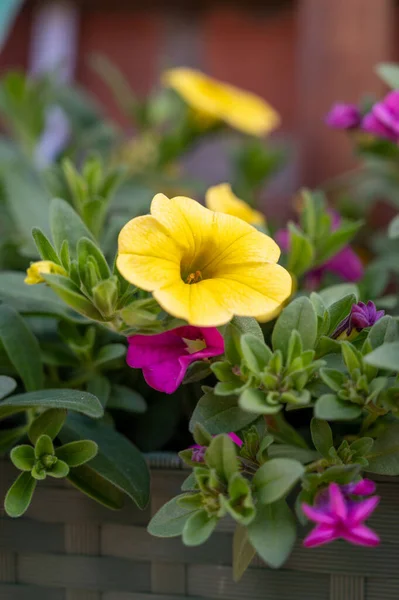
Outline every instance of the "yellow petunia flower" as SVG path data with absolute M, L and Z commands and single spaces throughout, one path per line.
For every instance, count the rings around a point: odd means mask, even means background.
M 252 93 L 241 90 L 231 85 L 220 82 L 195 70 L 181 67 L 166 71 L 163 75 L 163 83 L 177 92 L 190 107 L 210 117 L 223 121 L 232 127 L 245 133 L 257 136 L 262 136 L 277 128 L 280 122 L 280 118 L 277 112 L 261 98 Z
M 238 218 L 209 210 L 192 199 L 182 197 L 168 198 L 162 194 L 156 194 L 151 205 L 151 215 L 137 217 L 126 224 L 119 234 L 117 266 L 122 276 L 132 284 L 150 292 L 165 311 L 196 326 L 217 326 L 227 323 L 234 316 L 256 316 L 274 312 L 279 305 L 290 296 L 292 283 L 289 273 L 277 263 L 281 251 L 272 239 Z
M 247 203 L 237 197 L 232 190 L 230 184 L 224 183 L 212 187 L 207 190 L 205 201 L 206 205 L 210 210 L 227 214 L 237 217 L 250 224 L 256 226 L 266 226 L 266 221 L 264 215 L 260 212 L 251 208 Z
M 32 263 L 27 270 L 27 275 L 24 281 L 26 284 L 31 285 L 45 282 L 41 274 L 52 274 L 67 275 L 65 269 L 61 266 L 51 261 L 47 260 L 43 260 Z

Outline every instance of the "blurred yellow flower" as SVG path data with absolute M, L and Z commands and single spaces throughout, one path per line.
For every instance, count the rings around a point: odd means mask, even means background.
M 266 226 L 266 221 L 265 216 L 260 212 L 251 208 L 247 203 L 237 197 L 232 190 L 230 184 L 224 183 L 212 187 L 207 190 L 205 201 L 206 205 L 210 210 L 227 214 L 237 217 L 250 224 L 256 226 Z
M 241 90 L 231 85 L 220 82 L 196 70 L 182 67 L 168 70 L 163 74 L 163 83 L 177 92 L 189 106 L 205 115 L 223 121 L 232 127 L 245 133 L 257 136 L 265 135 L 278 127 L 280 120 L 278 113 L 264 100 L 252 93 Z
M 31 285 L 45 282 L 41 274 L 57 274 L 66 276 L 67 274 L 63 267 L 51 261 L 47 260 L 43 260 L 32 263 L 27 270 L 27 275 L 24 281 L 26 284 Z
M 209 210 L 193 200 L 185 197 L 168 198 L 162 194 L 156 194 L 151 205 L 151 215 L 137 217 L 126 224 L 119 234 L 117 266 L 122 276 L 132 284 L 150 292 L 165 311 L 196 326 L 217 326 L 227 323 L 234 315 L 243 316 L 266 315 L 275 311 L 277 307 L 290 296 L 292 283 L 289 273 L 277 263 L 281 251 L 272 239 L 238 218 Z

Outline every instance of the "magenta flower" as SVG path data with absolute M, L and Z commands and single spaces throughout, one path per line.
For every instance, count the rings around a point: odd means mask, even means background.
M 183 326 L 163 333 L 151 335 L 135 335 L 128 338 L 129 346 L 127 354 L 127 362 L 130 367 L 142 369 L 144 377 L 149 386 L 159 391 L 169 394 L 173 393 L 180 385 L 190 364 L 194 362 L 223 354 L 224 350 L 224 341 L 222 336 L 216 328 L 202 328 L 191 326 Z
M 330 272 L 340 277 L 345 281 L 354 282 L 359 281 L 363 276 L 363 266 L 359 258 L 348 244 L 334 256 L 329 259 L 323 264 L 307 273 L 306 278 L 307 287 L 311 289 L 316 289 L 319 285 L 325 272 Z M 288 230 L 284 229 L 276 232 L 276 240 L 283 251 L 288 251 L 290 247 L 290 235 Z M 329 209 L 328 213 L 332 216 L 332 231 L 338 230 L 341 220 L 339 214 Z
M 385 138 L 393 142 L 399 142 L 399 90 L 389 93 L 382 101 L 377 103 L 372 107 L 371 112 L 364 117 L 361 127 L 365 131 L 379 137 Z
M 338 339 L 344 337 L 349 337 L 354 331 L 359 332 L 364 329 L 372 326 L 385 315 L 385 310 L 379 310 L 378 312 L 373 301 L 368 301 L 366 306 L 362 301 L 352 305 L 350 313 L 346 318 L 341 321 L 331 336 L 334 339 Z
M 340 486 L 336 483 L 330 483 L 328 488 L 323 491 L 318 495 L 315 505 L 302 504 L 302 510 L 309 519 L 315 522 L 316 526 L 305 539 L 303 543 L 305 547 L 313 547 L 329 543 L 337 539 L 344 539 L 353 544 L 364 546 L 375 546 L 379 544 L 379 538 L 377 534 L 363 523 L 372 514 L 379 502 L 379 496 L 373 496 L 361 500 L 359 496 L 372 494 L 375 489 L 374 483 L 366 479 L 355 484 Z
M 204 462 L 205 454 L 208 446 L 204 446 L 196 444 L 189 448 L 193 450 L 191 458 L 192 461 L 202 463 L 200 462 Z M 243 441 L 233 432 L 230 432 L 228 435 L 236 445 L 240 447 L 243 445 Z
M 325 122 L 329 127 L 339 129 L 350 129 L 359 127 L 361 122 L 361 115 L 359 110 L 356 105 L 350 104 L 338 103 L 334 105 L 326 116 Z

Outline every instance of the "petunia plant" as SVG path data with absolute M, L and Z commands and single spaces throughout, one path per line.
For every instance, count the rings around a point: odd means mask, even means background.
M 175 69 L 164 74 L 165 89 L 154 91 L 145 101 L 125 95 L 123 105 L 134 121 L 136 132 L 132 140 L 117 132 L 101 155 L 82 152 L 71 127 L 72 141 L 50 168 L 33 167 L 32 189 L 40 187 L 37 212 L 25 214 L 15 182 L 2 170 L 9 214 L 18 234 L 13 259 L 19 266 L 0 273 L 0 449 L 20 472 L 5 498 L 5 512 L 15 518 L 27 511 L 37 485 L 47 477 L 64 478 L 94 499 L 115 510 L 130 500 L 143 509 L 149 501 L 149 468 L 143 452 L 168 447 L 178 451 L 187 476 L 178 497 L 165 504 L 152 519 L 148 529 L 154 536 L 181 537 L 188 547 L 205 543 L 223 517 L 235 522 L 233 549 L 235 579 L 239 579 L 256 553 L 272 567 L 280 567 L 292 551 L 298 534 L 307 548 L 341 539 L 357 545 L 375 546 L 380 536 L 365 523 L 378 505 L 373 474 L 399 475 L 397 440 L 399 433 L 399 323 L 379 297 L 390 290 L 387 279 L 376 282 L 351 244 L 362 229 L 364 221 L 343 218 L 320 191 L 303 190 L 296 198 L 297 219 L 276 229 L 272 214 L 265 216 L 254 201 L 273 163 L 259 139 L 246 141 L 235 156 L 236 182 L 191 188 L 184 178 L 170 177 L 185 152 L 209 136 L 227 132 L 231 126 L 244 135 L 258 137 L 275 129 L 280 119 L 273 109 L 259 98 L 188 69 Z M 349 128 L 359 127 L 357 112 L 340 106 L 329 116 Z M 29 143 L 31 156 L 44 131 L 42 122 Z M 107 78 L 111 67 L 97 58 L 96 70 Z

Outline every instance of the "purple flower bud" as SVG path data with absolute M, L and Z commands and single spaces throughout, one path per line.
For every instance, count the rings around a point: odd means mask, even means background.
M 334 339 L 347 339 L 354 333 L 356 334 L 365 328 L 371 327 L 373 325 L 384 316 L 385 312 L 384 310 L 377 311 L 375 304 L 371 301 L 367 301 L 367 305 L 362 302 L 352 305 L 350 314 L 346 318 L 341 321 L 331 336 Z
M 350 129 L 359 127 L 361 122 L 361 115 L 359 110 L 355 105 L 351 104 L 337 103 L 332 108 L 325 118 L 325 122 L 329 127 L 339 129 Z
M 394 142 L 399 142 L 399 90 L 389 93 L 382 101 L 375 104 L 372 108 L 370 113 L 365 116 L 362 122 L 361 128 L 365 131 L 379 137 L 385 138 Z

